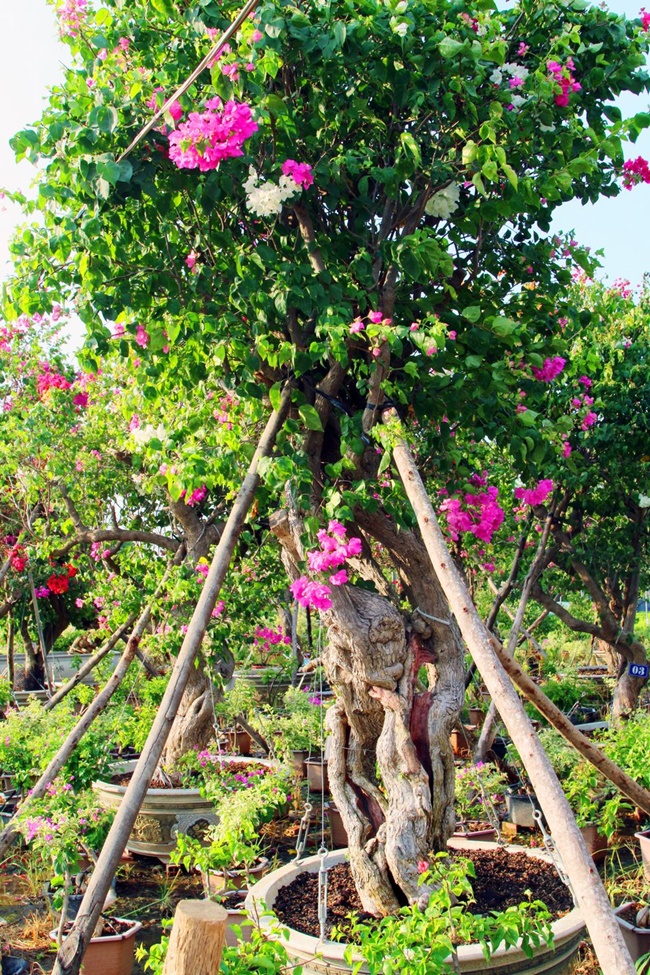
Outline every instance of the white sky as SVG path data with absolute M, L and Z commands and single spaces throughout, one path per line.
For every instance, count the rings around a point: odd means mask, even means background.
M 29 163 L 16 164 L 7 140 L 16 132 L 40 116 L 48 87 L 62 78 L 62 64 L 68 62 L 68 49 L 58 41 L 53 10 L 44 0 L 0 0 L 0 89 L 4 94 L 0 123 L 0 187 L 27 190 L 34 172 Z M 609 278 L 629 278 L 635 285 L 650 268 L 650 252 L 646 244 L 650 215 L 650 185 L 643 184 L 612 199 L 604 199 L 593 205 L 583 206 L 576 201 L 561 208 L 555 222 L 556 229 L 573 230 L 578 240 L 594 249 L 605 248 L 604 268 Z M 7 241 L 19 217 L 16 208 L 6 201 L 0 201 L 0 281 L 9 271 Z M 611 0 L 609 8 L 630 17 L 636 17 L 644 0 Z M 626 111 L 647 111 L 650 101 L 647 95 L 636 99 L 631 95 L 622 107 Z M 628 154 L 650 156 L 650 133 L 646 132 Z

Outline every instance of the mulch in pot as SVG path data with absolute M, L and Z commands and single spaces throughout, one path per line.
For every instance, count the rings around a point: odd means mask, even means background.
M 471 880 L 476 902 L 467 906 L 473 914 L 486 914 L 492 911 L 501 911 L 531 899 L 543 901 L 554 920 L 570 911 L 574 906 L 569 890 L 561 881 L 554 867 L 545 861 L 533 858 L 524 853 L 512 853 L 500 848 L 489 851 L 481 850 L 464 850 L 451 855 L 470 859 L 474 864 L 476 878 Z M 289 927 L 313 937 L 320 937 L 320 927 L 318 917 L 318 874 L 305 872 L 279 891 L 273 909 L 281 921 Z M 372 920 L 372 916 L 363 911 L 352 877 L 348 863 L 339 863 L 328 871 L 328 891 L 326 936 L 330 937 L 332 926 L 345 927 L 347 915 L 354 913 L 361 920 Z

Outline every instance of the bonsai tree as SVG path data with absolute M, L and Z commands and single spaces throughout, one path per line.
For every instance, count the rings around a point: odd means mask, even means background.
M 574 265 L 592 266 L 579 248 L 565 256 L 546 235 L 556 206 L 572 197 L 587 201 L 619 192 L 624 138 L 634 139 L 650 118 L 643 114 L 624 121 L 612 101 L 620 92 L 645 90 L 646 25 L 581 3 L 533 6 L 524 1 L 504 11 L 483 0 L 470 13 L 455 2 L 292 4 L 280 0 L 263 3 L 230 44 L 214 51 L 209 69 L 168 108 L 158 127 L 125 152 L 155 107 L 171 97 L 236 11 L 233 3 L 108 2 L 96 12 L 85 4 L 63 8 L 61 28 L 71 47 L 73 66 L 38 124 L 15 137 L 15 150 L 41 164 L 39 203 L 44 225 L 28 227 L 15 243 L 16 276 L 5 292 L 7 319 L 43 313 L 42 300 L 73 304 L 89 331 L 84 362 L 95 370 L 122 363 L 122 410 L 139 420 L 132 453 L 143 495 L 165 489 L 194 557 L 209 544 L 219 497 L 234 491 L 261 421 L 289 378 L 294 384 L 292 409 L 274 458 L 265 463 L 256 517 L 270 518 L 298 604 L 321 614 L 324 671 L 338 698 L 328 713 L 331 787 L 349 837 L 352 869 L 365 910 L 381 915 L 428 897 L 416 864 L 444 846 L 453 828 L 454 765 L 448 739 L 464 697 L 464 651 L 390 461 L 390 409 L 400 413 L 433 494 L 440 491 L 448 535 L 490 544 L 504 517 L 497 491 L 455 441 L 523 444 L 539 466 L 561 457 L 568 420 L 535 423 L 536 408 L 559 373 L 573 374 L 560 321 Z M 206 681 L 196 671 L 169 744 L 173 755 L 205 733 Z M 529 387 L 529 411 L 519 411 L 522 377 Z M 215 506 L 199 520 L 190 500 Z

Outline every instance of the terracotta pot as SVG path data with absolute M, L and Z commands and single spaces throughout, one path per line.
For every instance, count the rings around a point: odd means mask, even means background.
M 543 944 L 535 948 L 531 959 L 518 947 L 497 949 L 486 963 L 479 944 L 459 946 L 458 955 L 461 975 L 534 975 L 566 975 L 573 970 L 585 929 L 584 921 L 579 908 L 575 909 L 553 923 L 554 943 L 552 947 Z M 355 961 L 346 962 L 344 955 L 347 947 L 344 943 L 324 941 L 288 929 L 288 939 L 283 941 L 292 960 L 303 967 L 303 975 L 349 975 L 355 968 Z M 268 932 L 272 921 L 267 912 L 273 907 L 279 890 L 290 883 L 303 872 L 317 873 L 321 863 L 321 856 L 314 856 L 271 872 L 252 888 L 246 900 L 246 907 L 251 916 L 259 917 L 260 928 Z M 344 862 L 347 857 L 347 850 L 338 850 L 327 855 L 325 862 L 328 867 Z M 525 852 L 530 856 L 550 862 L 548 854 L 518 846 L 505 848 L 519 852 Z M 448 844 L 451 849 L 465 849 L 468 843 L 453 838 Z M 497 848 L 495 843 L 478 842 L 478 849 L 493 850 Z M 363 975 L 368 975 L 368 968 L 363 962 L 358 970 Z
M 580 827 L 580 831 L 584 839 L 590 854 L 595 863 L 599 864 L 605 859 L 608 848 L 608 841 L 606 837 L 601 834 L 595 824 L 587 824 L 586 826 Z
M 135 921 L 124 921 L 131 926 L 122 934 L 97 938 L 92 938 L 89 944 L 80 969 L 80 975 L 131 975 L 133 966 L 135 945 L 135 937 L 142 926 L 140 922 Z M 49 936 L 56 940 L 56 931 L 52 931 Z
M 454 755 L 460 757 L 466 757 L 469 751 L 470 745 L 464 729 L 453 729 L 450 735 L 450 742 Z
M 625 941 L 633 961 L 635 962 L 646 953 L 650 952 L 650 928 L 640 928 L 633 924 L 628 923 L 624 918 L 619 915 L 632 905 L 630 901 L 617 907 L 614 912 L 616 916 Z
M 327 771 L 327 759 L 319 758 L 306 759 L 305 764 L 309 788 L 313 792 L 329 793 L 329 783 Z
M 218 871 L 200 872 L 204 889 L 208 891 L 211 896 L 225 893 L 227 891 L 240 891 L 245 889 L 247 884 L 247 874 L 242 868 L 224 873 Z M 262 878 L 270 861 L 265 857 L 260 857 L 255 866 L 249 868 L 248 874 L 255 882 Z
M 332 845 L 336 849 L 347 848 L 348 842 L 348 836 L 340 812 L 334 803 L 329 802 L 327 808 Z
M 633 835 L 639 840 L 642 858 L 644 879 L 646 883 L 650 883 L 650 830 L 646 830 L 644 831 L 637 832 Z
M 238 729 L 227 733 L 227 743 L 228 751 L 233 754 L 238 754 L 245 757 L 250 756 L 252 745 L 252 740 L 250 734 L 244 730 Z

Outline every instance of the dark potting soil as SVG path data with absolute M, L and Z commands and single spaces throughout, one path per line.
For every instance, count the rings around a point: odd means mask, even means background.
M 102 917 L 103 925 L 101 935 L 93 933 L 93 937 L 109 937 L 122 934 L 131 929 L 133 925 L 133 921 L 124 920 L 110 917 Z M 64 927 L 63 932 L 64 936 L 68 934 L 72 928 L 72 923 L 68 922 Z
M 473 914 L 486 914 L 492 911 L 500 911 L 531 899 L 543 901 L 555 920 L 573 908 L 571 896 L 552 865 L 523 853 L 512 853 L 498 848 L 492 851 L 478 850 L 465 850 L 451 855 L 471 859 L 477 876 L 472 882 L 476 902 L 467 906 Z M 319 937 L 320 931 L 318 916 L 318 875 L 305 872 L 279 891 L 274 907 L 275 912 L 284 924 L 307 935 Z M 362 920 L 372 920 L 371 916 L 364 912 L 353 882 L 349 864 L 341 863 L 328 870 L 327 933 L 329 938 L 333 926 L 344 927 L 347 916 L 353 912 Z

